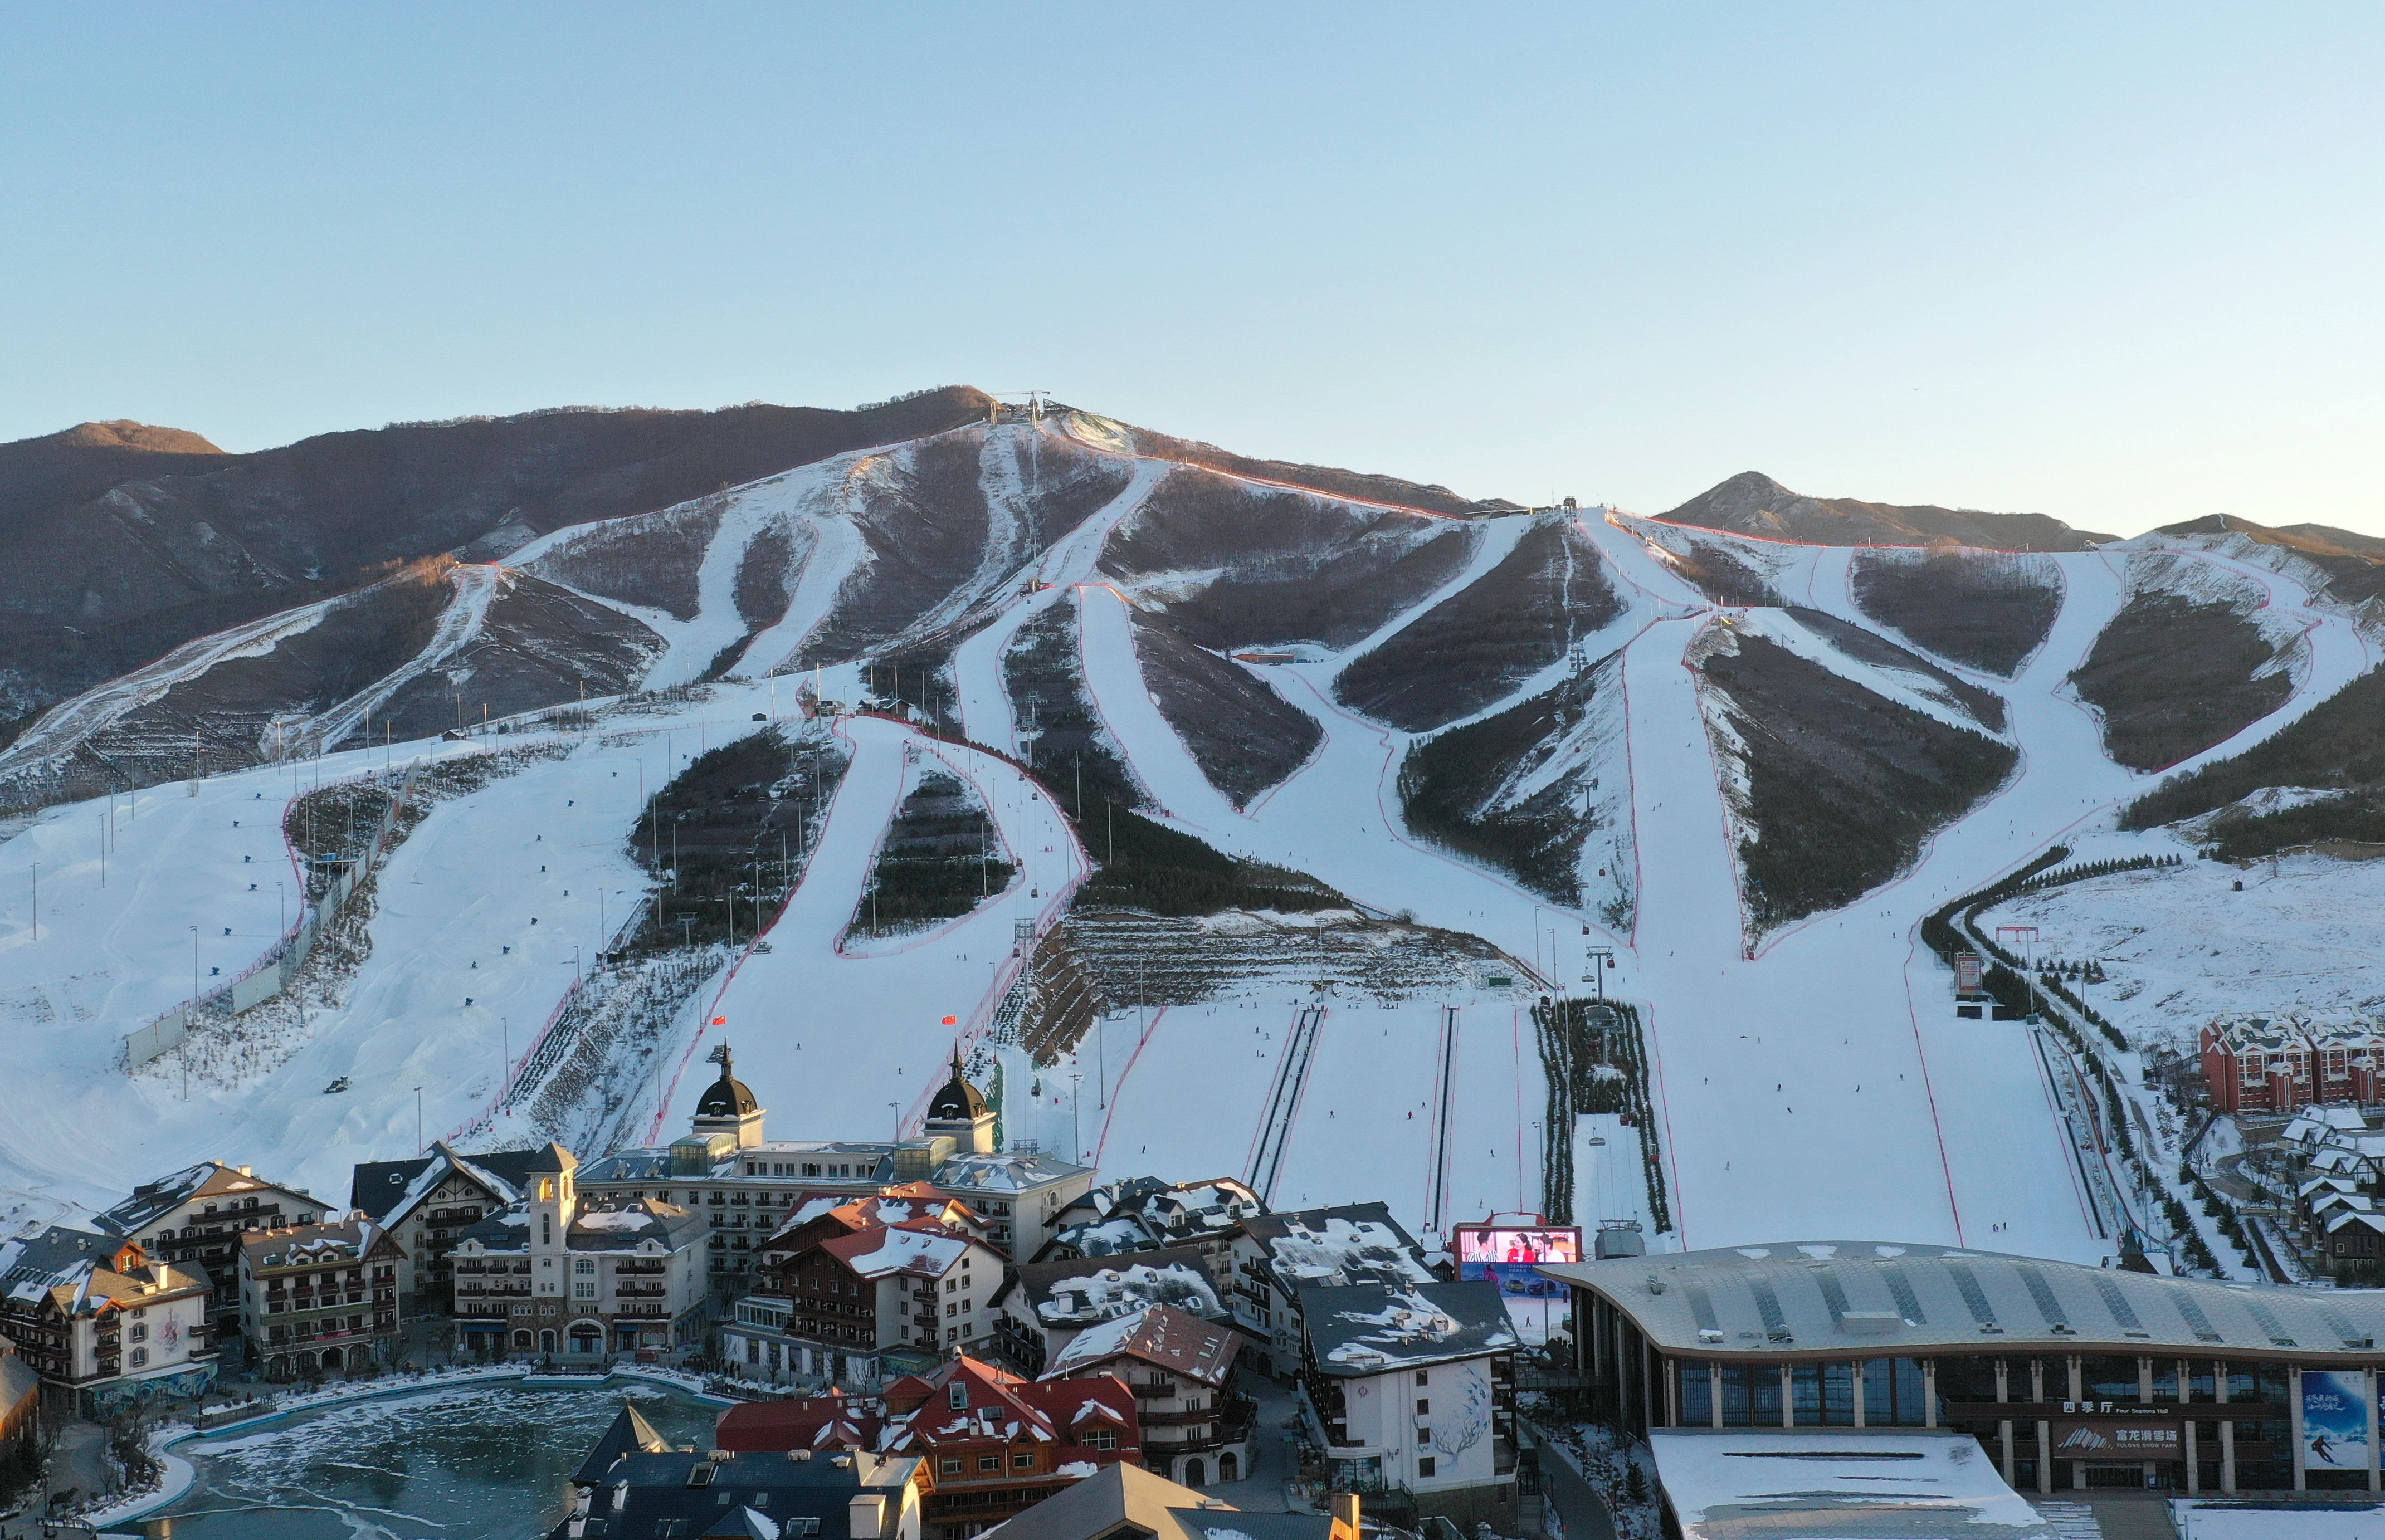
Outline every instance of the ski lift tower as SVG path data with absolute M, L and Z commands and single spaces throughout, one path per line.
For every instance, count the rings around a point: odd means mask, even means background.
M 2023 957 L 2029 995 L 2028 1019 L 2033 1024 L 2039 1020 L 2038 999 L 2037 951 L 2041 930 L 2035 925 L 1999 925 L 1994 932 L 1999 947 L 2004 945 L 2008 937 Z
M 1045 409 L 1052 400 L 1052 393 L 1045 390 L 1026 390 L 997 392 L 993 393 L 996 404 L 996 420 L 1040 425 Z
M 1604 988 L 1604 975 L 1605 971 L 1615 966 L 1614 949 L 1609 946 L 1591 946 L 1584 949 L 1590 972 L 1583 975 L 1583 982 L 1593 982 L 1595 1000 L 1603 1004 L 1605 1000 Z

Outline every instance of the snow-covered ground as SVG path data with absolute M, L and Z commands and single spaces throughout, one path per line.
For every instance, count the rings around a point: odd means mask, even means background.
M 2243 868 L 2190 859 L 2179 866 L 2109 875 L 2014 898 L 1981 913 L 1980 925 L 2035 925 L 2041 958 L 2067 962 L 2102 961 L 2106 981 L 2068 986 L 2135 1041 L 2168 1039 L 2191 1050 L 2203 1024 L 2221 1013 L 2373 1014 L 2385 1010 L 2385 863 L 2296 853 Z M 2106 848 L 2167 851 L 2177 848 L 2158 834 L 2108 841 Z M 2081 848 L 2081 860 L 2108 859 L 2092 848 Z

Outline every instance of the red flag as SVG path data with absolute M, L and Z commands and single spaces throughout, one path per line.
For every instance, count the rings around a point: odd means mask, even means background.
M 948 1026 L 956 1025 L 958 1019 L 956 1015 L 946 1015 L 942 1018 L 942 1025 Z
M 726 1024 L 726 1016 L 717 1016 L 712 1018 L 711 1025 L 721 1025 Z

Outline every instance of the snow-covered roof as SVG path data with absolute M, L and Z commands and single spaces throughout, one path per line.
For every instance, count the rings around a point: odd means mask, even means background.
M 654 1199 L 640 1199 L 616 1207 L 584 1206 L 572 1221 L 567 1234 L 567 1248 L 575 1251 L 633 1249 L 649 1240 L 673 1250 L 696 1243 L 709 1229 L 703 1216 L 679 1205 Z
M 204 1274 L 153 1261 L 135 1273 L 116 1271 L 119 1257 L 131 1267 L 147 1259 L 138 1246 L 122 1237 L 54 1226 L 34 1235 L 0 1241 L 0 1296 L 19 1304 L 38 1305 L 45 1296 L 63 1314 L 91 1315 L 117 1301 L 147 1302 L 160 1296 L 205 1288 Z
M 820 1247 L 862 1277 L 873 1279 L 903 1272 L 929 1277 L 941 1277 L 968 1253 L 973 1241 L 937 1230 L 901 1228 L 878 1228 L 824 1241 Z M 989 1273 L 988 1287 L 999 1281 L 999 1273 Z
M 1226 1326 L 1159 1304 L 1093 1327 L 1077 1335 L 1054 1357 L 1041 1379 L 1056 1379 L 1092 1371 L 1098 1365 L 1121 1357 L 1131 1358 L 1214 1387 L 1226 1378 L 1241 1342 L 1239 1335 Z
M 2054 1540 L 2053 1526 L 2004 1482 L 1993 1461 L 1969 1434 L 1940 1431 L 1663 1429 L 1649 1434 L 1659 1479 L 1685 1540 L 1720 1540 L 1759 1532 L 1771 1540 L 1833 1540 L 1854 1534 L 1887 1540 L 1949 1536 L 1973 1527 L 2004 1540 Z
M 389 1233 L 369 1220 L 350 1219 L 270 1230 L 248 1232 L 241 1236 L 241 1260 L 243 1269 L 251 1272 L 363 1261 L 380 1248 Z M 393 1254 L 397 1249 L 393 1241 L 385 1249 Z
M 930 1179 L 935 1186 L 948 1191 L 1012 1194 L 1032 1192 L 1091 1172 L 1093 1168 L 1074 1164 L 1051 1155 L 1035 1151 L 1008 1151 L 991 1154 L 966 1154 L 951 1157 L 935 1169 Z
M 252 1172 L 208 1160 L 137 1186 L 130 1198 L 95 1216 L 94 1224 L 103 1233 L 130 1236 L 153 1224 L 184 1204 L 209 1198 L 252 1196 L 269 1191 L 278 1192 L 306 1204 L 321 1207 L 320 1201 L 301 1191 L 255 1177 Z
M 1162 1253 L 1149 1253 L 1144 1260 L 1122 1266 L 1078 1264 L 1038 1264 L 1053 1271 L 1029 1282 L 1026 1269 L 1019 1270 L 1037 1316 L 1047 1327 L 1083 1324 L 1118 1319 L 1154 1305 L 1167 1305 L 1193 1314 L 1215 1318 L 1227 1314 L 1207 1271 L 1180 1256 L 1161 1261 Z
M 1357 1375 L 1511 1351 L 1519 1345 L 1497 1284 L 1478 1282 L 1390 1288 L 1370 1285 L 1301 1289 L 1299 1296 L 1303 1324 L 1319 1369 L 1330 1375 Z
M 1245 1223 L 1246 1233 L 1264 1247 L 1279 1276 L 1292 1287 L 1345 1285 L 1368 1283 L 1389 1285 L 1433 1284 L 1439 1280 L 1422 1262 L 1420 1248 L 1380 1202 L 1255 1218 Z
M 2181 1353 L 2290 1349 L 2308 1359 L 2341 1355 L 2367 1362 L 2385 1337 L 2385 1291 L 2331 1291 L 2212 1282 L 1917 1243 L 1819 1240 L 1541 1266 L 1543 1274 L 1600 1295 L 1624 1311 L 1661 1352 L 1714 1359 L 1910 1354 L 1929 1351 Z

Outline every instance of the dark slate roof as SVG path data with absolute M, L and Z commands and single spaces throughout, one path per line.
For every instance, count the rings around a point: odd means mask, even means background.
M 1226 1540 L 1238 1536 L 1252 1540 L 1329 1540 L 1333 1523 L 1329 1515 L 1208 1509 L 1170 1509 L 1169 1512 L 1191 1540 Z
M 791 1517 L 817 1519 L 818 1540 L 849 1540 L 848 1502 L 861 1489 L 862 1461 L 875 1461 L 865 1454 L 795 1459 L 783 1453 L 738 1453 L 717 1462 L 689 1452 L 630 1452 L 609 1467 L 594 1488 L 590 1516 L 605 1519 L 604 1540 L 653 1540 L 664 1520 L 679 1519 L 686 1537 L 711 1536 L 717 1525 L 746 1508 L 756 1508 L 782 1530 Z M 690 1486 L 690 1473 L 708 1464 L 713 1468 L 706 1485 Z M 614 1497 L 626 1483 L 626 1502 L 617 1510 Z M 559 1537 L 568 1532 L 568 1520 L 551 1532 Z M 746 1532 L 732 1528 L 726 1533 L 736 1537 Z
M 524 1169 L 528 1174 L 557 1174 L 576 1170 L 579 1164 L 576 1156 L 557 1144 L 551 1142 L 531 1152 Z
M 1519 1345 L 1498 1285 L 1488 1281 L 1450 1284 L 1425 1284 L 1396 1289 L 1372 1285 L 1302 1289 L 1298 1295 L 1303 1323 L 1319 1371 L 1336 1376 L 1370 1375 L 1392 1368 L 1442 1362 L 1513 1350 Z
M 617 1460 L 631 1453 L 668 1453 L 672 1447 L 625 1397 L 619 1412 L 570 1478 L 576 1485 L 589 1486 L 600 1484 Z
M 535 1148 L 466 1155 L 449 1151 L 443 1143 L 434 1145 L 434 1154 L 404 1161 L 359 1163 L 354 1168 L 350 1207 L 381 1221 L 407 1196 L 443 1153 L 454 1163 L 460 1163 L 468 1173 L 476 1169 L 513 1189 L 493 1194 L 498 1201 L 511 1200 L 526 1185 L 531 1161 L 543 1152 Z
M 1436 1282 L 1414 1239 L 1392 1217 L 1386 1203 L 1372 1202 L 1252 1217 L 1243 1223 L 1244 1234 L 1264 1248 L 1278 1276 L 1290 1287 L 1298 1288 L 1368 1284 L 1405 1288 Z
M 987 1109 L 984 1098 L 965 1077 L 957 1054 L 952 1062 L 952 1075 L 947 1084 L 937 1092 L 927 1112 L 928 1121 L 967 1122 L 984 1114 Z
M 749 1088 L 733 1076 L 730 1055 L 724 1042 L 720 1053 L 721 1075 L 706 1092 L 696 1107 L 695 1116 L 739 1117 L 757 1111 L 760 1105 Z

